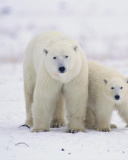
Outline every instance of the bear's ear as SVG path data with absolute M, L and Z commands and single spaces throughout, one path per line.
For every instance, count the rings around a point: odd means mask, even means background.
M 43 51 L 43 52 L 46 56 L 48 54 L 48 50 L 44 48 Z
M 106 79 L 104 79 L 104 83 L 107 84 L 108 82 L 108 80 Z
M 126 79 L 126 83 L 128 83 L 128 76 Z
M 75 52 L 76 51 L 77 53 L 78 47 L 78 46 L 74 46 L 73 48 Z

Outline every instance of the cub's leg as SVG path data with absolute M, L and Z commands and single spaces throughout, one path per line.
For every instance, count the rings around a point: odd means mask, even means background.
M 126 122 L 126 127 L 128 127 L 128 102 L 126 102 L 120 105 L 118 105 L 116 106 L 119 114 L 122 119 Z
M 88 107 L 87 109 L 85 123 L 85 128 L 92 129 L 96 129 L 96 118 L 93 110 L 92 110 Z M 113 128 L 111 129 L 116 128 L 118 127 L 114 124 L 110 124 L 110 128 Z

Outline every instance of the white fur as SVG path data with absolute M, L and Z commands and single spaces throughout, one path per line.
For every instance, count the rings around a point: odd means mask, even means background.
M 96 130 L 105 131 L 110 131 L 110 120 L 112 113 L 113 109 L 117 109 L 119 114 L 125 121 L 128 125 L 128 85 L 127 80 L 122 74 L 115 70 L 111 69 L 108 68 L 94 61 L 90 61 L 89 63 L 88 61 L 89 71 L 89 97 L 88 102 L 87 117 L 85 125 L 89 128 L 93 128 L 94 126 L 98 129 Z M 118 100 L 114 97 L 118 95 L 120 97 Z
M 78 131 L 84 131 L 84 120 L 86 112 L 86 106 L 88 94 L 88 67 L 85 55 L 82 50 L 78 43 L 71 38 L 60 33 L 56 32 L 45 32 L 38 35 L 32 39 L 30 43 L 29 43 L 25 52 L 24 65 L 24 86 L 26 102 L 26 114 L 27 112 L 26 124 L 31 127 L 33 125 L 34 128 L 33 131 L 48 131 L 50 126 L 51 120 L 53 116 L 52 126 L 56 126 L 60 124 L 65 124 L 64 116 L 63 101 L 66 100 L 67 114 L 69 118 L 68 129 L 69 132 Z M 65 67 L 65 73 L 60 73 L 59 67 Z M 56 123 L 58 118 L 59 120 L 59 124 Z M 62 107 L 62 111 L 60 108 L 58 107 Z M 32 107 L 32 113 L 31 110 L 31 105 Z M 54 113 L 54 111 L 59 113 Z

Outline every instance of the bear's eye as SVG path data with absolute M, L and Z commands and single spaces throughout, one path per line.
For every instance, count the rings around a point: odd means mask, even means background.
M 65 58 L 68 58 L 68 56 L 65 56 Z
M 53 57 L 53 59 L 57 59 L 57 57 Z
M 120 87 L 120 89 L 123 89 L 123 87 Z
M 112 91 L 114 88 L 115 87 L 111 87 Z

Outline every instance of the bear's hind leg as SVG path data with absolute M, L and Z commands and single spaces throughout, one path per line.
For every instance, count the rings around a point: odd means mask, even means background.
M 85 132 L 85 126 L 84 122 L 86 117 L 86 112 L 87 100 L 88 94 L 86 80 L 81 89 L 79 83 L 74 80 L 75 81 L 70 82 L 70 83 L 65 85 L 64 89 L 64 93 L 66 100 L 67 111 L 68 123 L 68 128 L 67 132 L 72 133 L 81 132 Z
M 103 103 L 102 103 L 98 105 L 97 105 L 95 113 L 96 117 L 96 127 L 98 131 L 109 132 L 110 132 L 110 120 L 112 113 L 113 109 L 112 105 L 107 102 L 106 101 L 106 105 L 105 106 L 105 102 Z
M 50 127 L 51 125 L 51 128 L 60 128 L 61 126 L 65 126 L 66 125 L 65 114 L 65 100 L 61 94 L 60 97 L 57 103 L 53 116 L 51 123 Z
M 115 129 L 113 128 L 117 128 L 118 127 L 114 124 L 110 124 L 110 128 Z
M 91 108 L 90 110 L 90 107 L 87 107 L 86 115 L 85 124 L 85 128 L 90 129 L 96 129 L 96 120 L 94 112 Z

